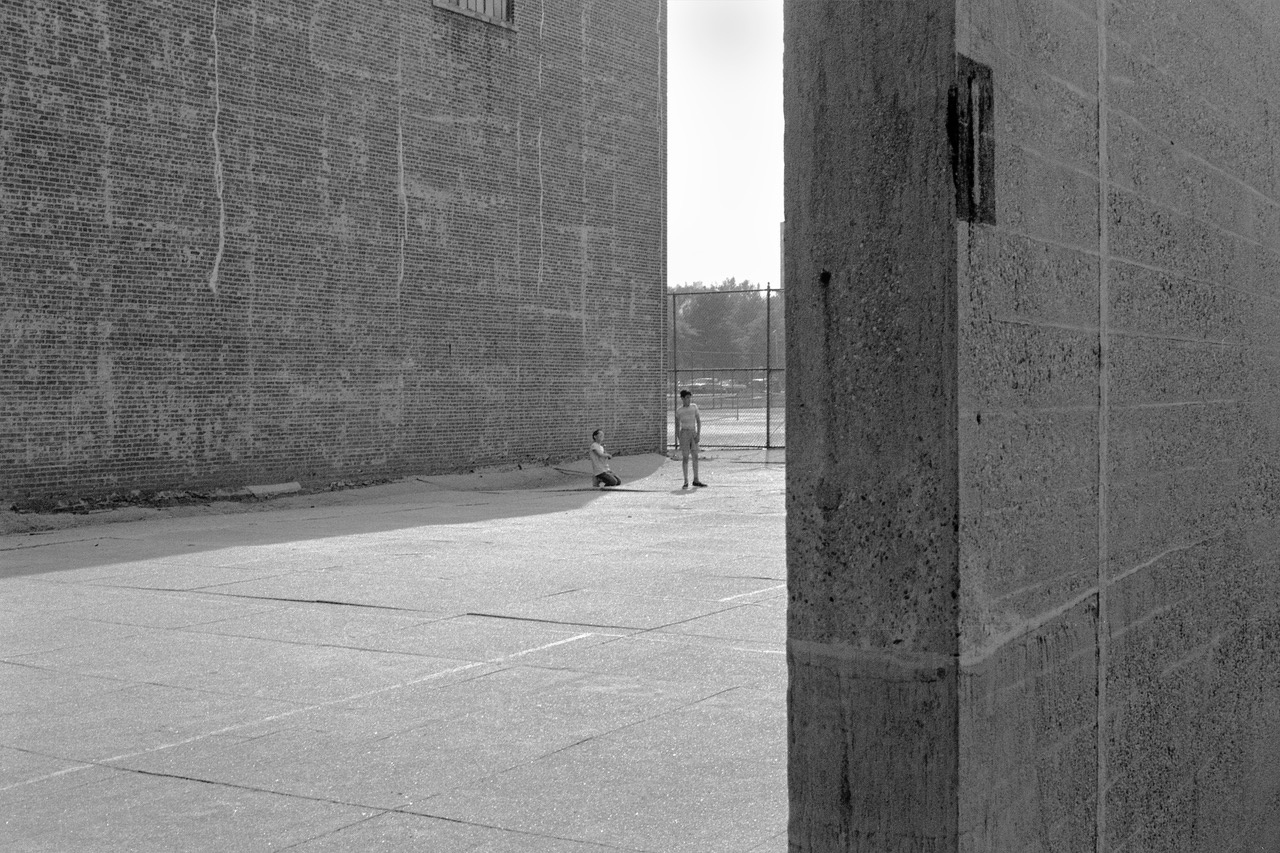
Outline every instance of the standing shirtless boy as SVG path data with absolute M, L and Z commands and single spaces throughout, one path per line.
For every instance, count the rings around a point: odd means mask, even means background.
M 675 410 L 675 423 L 677 439 L 681 450 L 685 489 L 689 488 L 689 462 L 692 455 L 693 469 L 693 487 L 705 487 L 707 485 L 699 480 L 698 461 L 698 450 L 701 428 L 701 421 L 697 405 L 691 402 L 692 394 L 688 389 L 680 390 L 681 406 Z

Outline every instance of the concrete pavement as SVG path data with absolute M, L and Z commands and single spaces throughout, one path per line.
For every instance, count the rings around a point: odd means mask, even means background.
M 231 505 L 53 531 L 0 536 L 0 849 L 19 851 L 448 851 L 783 853 L 786 843 L 783 467 L 776 453 L 717 454 L 703 465 L 706 490 L 682 491 L 679 464 L 657 456 L 614 459 L 624 488 L 608 493 L 590 489 L 588 476 L 555 469 L 418 478 L 356 491 L 276 499 L 267 508 Z

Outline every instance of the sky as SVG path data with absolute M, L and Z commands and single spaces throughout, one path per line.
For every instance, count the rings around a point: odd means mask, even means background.
M 709 285 L 731 277 L 760 284 L 780 282 L 779 228 L 783 216 L 782 169 L 782 0 L 668 0 L 668 286 L 701 281 Z

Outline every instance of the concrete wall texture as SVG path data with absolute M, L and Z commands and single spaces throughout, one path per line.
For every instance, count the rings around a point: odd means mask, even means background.
M 446 0 L 162 0 L 128 3 L 11 0 L 0 5 L 0 347 L 0 495 L 9 498 L 300 480 L 336 480 L 564 457 L 583 453 L 593 428 L 604 427 L 612 451 L 653 451 L 664 441 L 665 20 L 662 0 L 524 0 L 507 27 L 453 11 Z
M 788 553 L 792 851 L 1096 851 L 1280 851 L 1280 352 L 1280 5 L 1251 0 L 926 0 L 916 3 L 791 0 L 786 4 L 786 192 L 789 367 Z M 990 102 L 980 106 L 983 70 L 989 68 Z

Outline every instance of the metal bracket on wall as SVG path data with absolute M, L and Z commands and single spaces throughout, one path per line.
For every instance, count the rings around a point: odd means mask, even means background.
M 951 146 L 953 177 L 955 183 L 957 216 L 962 221 L 995 225 L 994 158 L 994 103 L 992 69 L 957 53 L 956 79 L 949 91 L 948 132 Z

